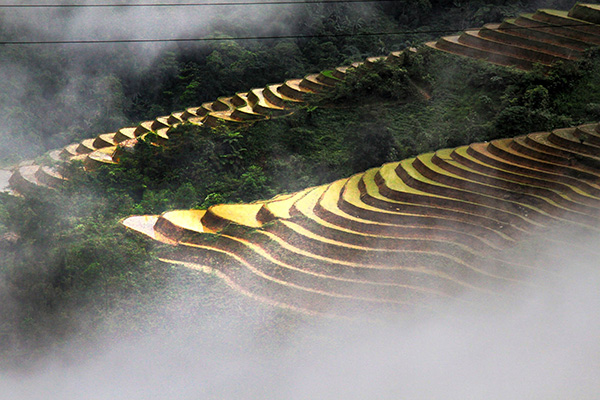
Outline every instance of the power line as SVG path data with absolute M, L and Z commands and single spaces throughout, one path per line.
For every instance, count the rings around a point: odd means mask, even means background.
M 269 1 L 260 0 L 256 1 L 213 2 L 189 3 L 116 3 L 94 4 L 16 4 L 0 5 L 0 8 L 101 8 L 124 7 L 190 7 L 213 6 L 239 6 L 262 5 L 281 5 L 304 4 L 317 4 L 340 3 L 372 3 L 391 2 L 395 0 L 300 0 L 296 1 L 292 0 L 279 0 Z
M 193 42 L 216 41 L 243 40 L 269 40 L 286 39 L 309 38 L 341 37 L 362 36 L 372 36 L 397 35 L 410 33 L 410 31 L 405 31 L 401 32 L 385 32 L 363 33 L 320 34 L 312 35 L 290 35 L 268 36 L 223 37 L 189 38 L 146 39 L 118 39 L 96 40 L 67 40 L 45 41 L 0 41 L 0 45 L 33 45 L 56 44 L 95 44 L 118 43 L 149 43 L 172 42 Z M 433 32 L 449 32 L 447 31 L 430 31 Z
M 181 38 L 145 39 L 116 39 L 94 40 L 65 40 L 27 41 L 0 41 L 0 45 L 48 45 L 71 44 L 98 44 L 141 43 L 200 42 L 237 40 L 268 40 L 291 39 L 318 38 L 341 37 L 366 36 L 404 35 L 421 34 L 441 34 L 456 33 L 456 30 L 410 30 L 408 31 L 378 32 L 348 33 L 326 34 L 300 35 L 258 36 L 228 37 Z M 583 24 L 546 25 L 535 27 L 505 27 L 501 30 L 516 30 L 538 28 L 556 28 L 565 27 L 588 26 L 589 24 Z M 473 29 L 466 29 L 464 32 L 478 30 L 478 28 Z

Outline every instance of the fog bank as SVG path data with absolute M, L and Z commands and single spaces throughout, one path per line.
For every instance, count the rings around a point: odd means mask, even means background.
M 104 337 L 92 348 L 75 344 L 44 360 L 28 372 L 5 372 L 0 381 L 0 399 L 171 399 L 399 399 L 596 399 L 600 388 L 600 296 L 597 257 L 587 256 L 572 261 L 562 258 L 560 248 L 546 249 L 556 261 L 561 278 L 532 282 L 538 287 L 522 289 L 514 298 L 480 307 L 465 307 L 463 302 L 441 305 L 438 314 L 421 318 L 398 316 L 380 320 L 358 316 L 355 321 L 304 319 L 284 326 L 281 335 L 282 325 L 272 321 L 298 321 L 277 310 L 263 311 L 252 302 L 238 304 L 248 318 L 217 311 L 211 318 L 193 314 L 194 305 L 183 303 L 171 317 L 171 326 L 153 333 L 124 338 Z M 597 246 L 598 240 L 587 238 L 590 248 Z M 152 321 L 155 315 L 148 313 L 147 320 Z

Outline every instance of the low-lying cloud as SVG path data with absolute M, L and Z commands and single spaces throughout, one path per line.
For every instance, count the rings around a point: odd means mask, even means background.
M 600 307 L 600 276 L 595 255 L 574 260 L 564 259 L 558 247 L 546 250 L 556 262 L 561 278 L 535 281 L 537 288 L 522 288 L 513 299 L 479 307 L 466 307 L 463 302 L 441 305 L 438 314 L 422 317 L 400 315 L 382 320 L 358 318 L 354 321 L 301 319 L 302 323 L 284 324 L 285 335 L 274 334 L 279 311 L 253 311 L 254 303 L 240 304 L 246 318 L 218 310 L 212 318 L 192 313 L 194 305 L 182 303 L 172 318 L 171 326 L 153 333 L 120 338 L 106 336 L 93 346 L 69 345 L 27 372 L 7 372 L 0 380 L 0 399 L 161 399 L 399 399 L 596 399 L 600 383 L 600 318 L 597 311 Z M 599 238 L 585 238 L 588 247 L 595 248 Z M 157 316 L 149 312 L 146 320 L 151 321 Z

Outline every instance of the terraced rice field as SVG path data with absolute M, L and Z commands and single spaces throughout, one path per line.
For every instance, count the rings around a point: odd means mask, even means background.
M 275 84 L 226 97 L 149 121 L 145 121 L 134 127 L 126 127 L 114 132 L 100 135 L 49 153 L 50 158 L 58 162 L 62 161 L 81 160 L 87 169 L 103 164 L 117 163 L 122 149 L 133 146 L 137 140 L 153 133 L 158 143 L 168 140 L 169 129 L 182 123 L 189 123 L 214 127 L 222 123 L 247 123 L 286 115 L 292 113 L 294 106 L 305 101 L 307 95 L 327 90 L 343 79 L 349 69 L 364 64 L 368 66 L 379 60 L 403 64 L 406 55 L 416 50 L 411 48 L 401 52 L 394 52 L 385 57 L 369 57 L 365 61 L 307 76 L 301 79 L 290 79 L 283 83 Z M 576 4 L 570 11 L 540 10 L 533 14 L 524 14 L 514 19 L 509 19 L 499 24 L 488 24 L 480 29 L 468 30 L 460 35 L 444 37 L 427 45 L 435 49 L 530 71 L 537 63 L 546 66 L 558 61 L 568 61 L 578 59 L 584 50 L 592 46 L 600 45 L 600 6 L 592 4 Z M 10 182 L 12 189 L 18 192 L 25 192 L 32 186 L 53 186 L 66 179 L 61 168 L 48 167 L 26 162 L 16 168 Z M 428 94 L 415 87 L 426 99 Z
M 145 121 L 134 127 L 126 127 L 111 133 L 105 133 L 78 143 L 71 144 L 62 149 L 50 152 L 49 157 L 56 162 L 78 160 L 83 161 L 85 168 L 93 168 L 98 165 L 118 163 L 122 148 L 133 147 L 138 140 L 150 134 L 155 134 L 155 141 L 159 144 L 168 140 L 169 129 L 183 123 L 189 123 L 214 127 L 222 123 L 246 123 L 289 115 L 297 105 L 303 103 L 308 95 L 328 90 L 345 77 L 349 69 L 361 66 L 363 62 L 356 62 L 349 66 L 339 67 L 333 70 L 309 75 L 301 79 L 292 79 L 280 84 L 273 84 L 228 97 L 222 97 L 213 102 L 205 103 L 198 107 L 194 107 L 149 121 Z M 59 168 L 38 165 L 32 162 L 25 162 L 17 167 L 9 182 L 14 191 L 25 192 L 33 186 L 54 186 L 69 178 L 62 175 L 64 171 Z M 363 63 L 368 66 L 377 61 L 383 60 L 399 64 L 403 63 L 407 52 L 411 52 L 415 49 L 410 49 L 405 52 L 393 52 L 386 56 L 369 58 Z
M 488 24 L 479 29 L 468 30 L 459 35 L 444 37 L 435 42 L 427 43 L 430 47 L 458 55 L 485 60 L 496 64 L 514 67 L 525 70 L 530 70 L 537 64 L 548 66 L 557 61 L 567 61 L 577 59 L 587 47 L 600 45 L 600 4 L 576 4 L 569 12 L 555 10 L 541 9 L 533 14 L 522 14 L 518 18 L 508 19 L 499 24 Z
M 596 236 L 600 231 L 600 123 L 442 150 L 382 166 L 324 185 L 250 204 L 218 205 L 205 210 L 180 210 L 157 216 L 133 216 L 122 221 L 125 226 L 175 247 L 163 261 L 215 273 L 226 281 L 233 289 L 264 302 L 308 313 L 342 315 L 369 310 L 403 310 L 426 309 L 438 300 L 459 299 L 467 292 L 472 298 L 506 296 L 505 289 L 525 285 L 533 274 L 550 275 L 559 273 L 544 263 L 543 256 L 536 262 L 513 253 L 514 246 L 529 238 L 544 241 L 547 246 L 564 245 L 575 253 L 595 250 L 579 247 L 574 232 Z M 562 235 L 551 235 L 559 227 Z

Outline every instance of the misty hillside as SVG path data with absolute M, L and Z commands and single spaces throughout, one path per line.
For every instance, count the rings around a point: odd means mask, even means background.
M 296 4 L 141 5 L 82 2 L 81 6 L 0 7 L 1 82 L 0 177 L 10 182 L 10 191 L 0 192 L 0 399 L 61 398 L 371 398 L 540 398 L 594 398 L 597 369 L 597 256 L 600 149 L 600 6 L 561 1 L 518 2 L 420 1 L 400 2 L 300 2 Z

